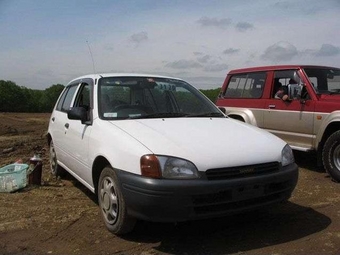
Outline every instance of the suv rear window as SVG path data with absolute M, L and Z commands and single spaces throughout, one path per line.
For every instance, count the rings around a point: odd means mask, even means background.
M 224 97 L 227 98 L 260 98 L 262 94 L 265 82 L 266 76 L 266 72 L 258 72 L 256 73 L 238 74 L 234 75 L 230 78 L 229 83 L 225 92 Z

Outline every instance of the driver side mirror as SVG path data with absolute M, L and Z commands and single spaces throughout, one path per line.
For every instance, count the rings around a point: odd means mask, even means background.
M 288 84 L 288 96 L 290 100 L 299 99 L 301 99 L 301 95 L 302 89 L 304 85 L 305 84 Z
M 83 107 L 72 107 L 71 109 L 67 111 L 67 115 L 69 119 L 74 120 L 80 120 L 82 124 L 86 124 L 86 123 L 88 120 L 88 115 L 87 110 Z

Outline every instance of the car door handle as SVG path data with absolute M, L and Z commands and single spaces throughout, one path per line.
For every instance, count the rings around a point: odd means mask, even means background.
M 69 123 L 67 123 L 64 125 L 67 130 L 69 127 Z
M 270 104 L 272 105 L 269 105 L 270 110 L 271 109 L 276 108 L 276 105 Z

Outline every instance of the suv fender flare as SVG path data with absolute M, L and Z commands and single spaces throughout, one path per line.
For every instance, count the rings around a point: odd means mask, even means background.
M 316 135 L 315 143 L 314 145 L 317 150 L 319 145 L 322 140 L 323 140 L 325 136 L 325 132 L 329 133 L 327 131 L 327 130 L 330 125 L 332 125 L 336 123 L 339 125 L 340 125 L 340 111 L 335 111 L 327 115 L 327 116 L 322 122 L 318 131 Z M 332 131 L 331 133 L 333 133 Z
M 256 119 L 252 111 L 247 108 L 236 108 L 238 109 L 232 108 L 224 107 L 226 110 L 226 115 L 231 118 L 234 118 L 231 116 L 238 116 L 244 120 L 246 124 L 247 123 L 256 126 L 258 126 L 256 120 Z

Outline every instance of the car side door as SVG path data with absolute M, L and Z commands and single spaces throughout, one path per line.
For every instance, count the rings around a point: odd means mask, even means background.
M 86 79 L 81 81 L 80 85 L 74 100 L 72 107 L 81 107 L 86 109 L 87 115 L 87 119 L 85 122 L 68 118 L 65 123 L 65 127 L 64 140 L 67 145 L 67 152 L 69 159 L 67 165 L 70 170 L 71 174 L 80 179 L 88 183 L 92 184 L 91 163 L 89 160 L 88 153 L 89 139 L 92 128 L 92 120 L 93 98 L 93 81 L 90 79 Z
M 49 127 L 49 133 L 51 134 L 54 145 L 55 150 L 58 160 L 58 164 L 65 167 L 68 161 L 68 147 L 65 135 L 66 130 L 65 123 L 67 123 L 67 112 L 70 108 L 75 96 L 79 83 L 75 82 L 75 83 L 68 85 L 63 91 L 57 103 L 55 108 L 52 113 L 50 120 Z
M 264 114 L 263 128 L 284 140 L 294 149 L 305 150 L 312 148 L 313 137 L 314 111 L 315 105 L 313 100 L 303 100 L 300 98 L 294 98 L 285 101 L 279 98 L 275 98 L 275 95 L 280 86 L 284 87 L 288 87 L 289 83 L 295 78 L 297 81 L 292 82 L 300 83 L 301 81 L 298 70 L 285 70 L 283 71 L 275 71 L 273 75 L 272 86 L 272 95 L 267 101 L 266 105 L 267 109 Z M 275 84 L 280 84 L 276 88 Z M 307 94 L 303 95 L 307 98 Z

